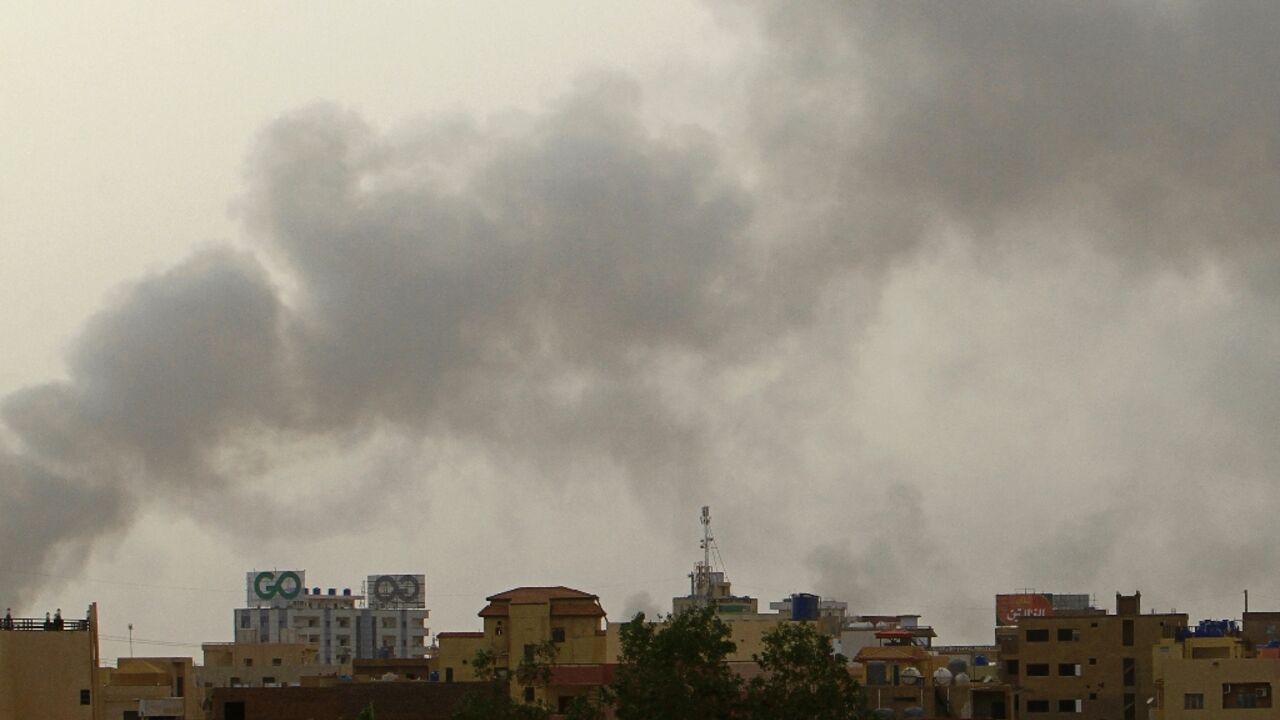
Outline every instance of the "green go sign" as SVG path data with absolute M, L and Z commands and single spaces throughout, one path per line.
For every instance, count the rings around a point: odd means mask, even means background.
M 251 585 L 255 595 L 261 600 L 270 600 L 278 596 L 287 600 L 295 599 L 302 591 L 303 587 L 302 581 L 298 574 L 292 571 L 277 573 L 269 571 L 257 573 Z

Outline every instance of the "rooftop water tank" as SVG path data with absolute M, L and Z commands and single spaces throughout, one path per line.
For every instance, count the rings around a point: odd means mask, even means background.
M 805 620 L 817 620 L 819 615 L 819 604 L 820 600 L 819 596 L 807 593 L 798 593 L 791 596 L 792 604 L 791 602 L 792 611 L 791 618 L 794 621 Z

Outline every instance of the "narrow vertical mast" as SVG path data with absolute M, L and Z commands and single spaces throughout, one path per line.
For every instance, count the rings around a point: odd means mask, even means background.
M 701 572 L 704 580 L 703 592 L 705 604 L 709 606 L 712 600 L 712 593 L 710 567 L 711 544 L 713 540 L 710 527 L 709 506 L 702 506 L 701 523 L 703 527 L 704 536 L 701 544 L 704 551 L 704 559 Z

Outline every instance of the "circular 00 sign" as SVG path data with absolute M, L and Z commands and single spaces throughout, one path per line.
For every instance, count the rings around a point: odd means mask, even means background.
M 379 601 L 386 602 L 398 601 L 409 602 L 416 600 L 420 589 L 417 579 L 411 575 L 396 576 L 384 575 L 377 578 L 374 585 L 373 594 Z
M 269 600 L 277 596 L 290 600 L 296 598 L 302 590 L 302 581 L 298 574 L 292 571 L 284 571 L 277 576 L 275 572 L 262 572 L 255 576 L 253 587 L 255 593 L 260 599 Z

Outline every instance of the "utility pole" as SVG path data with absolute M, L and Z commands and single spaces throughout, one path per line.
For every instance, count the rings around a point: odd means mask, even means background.
M 129 649 L 130 658 L 134 658 L 133 641 L 133 624 L 129 622 L 128 627 Z
M 1243 592 L 1244 596 L 1244 612 L 1247 613 L 1249 612 L 1248 605 L 1248 591 L 1246 588 Z

